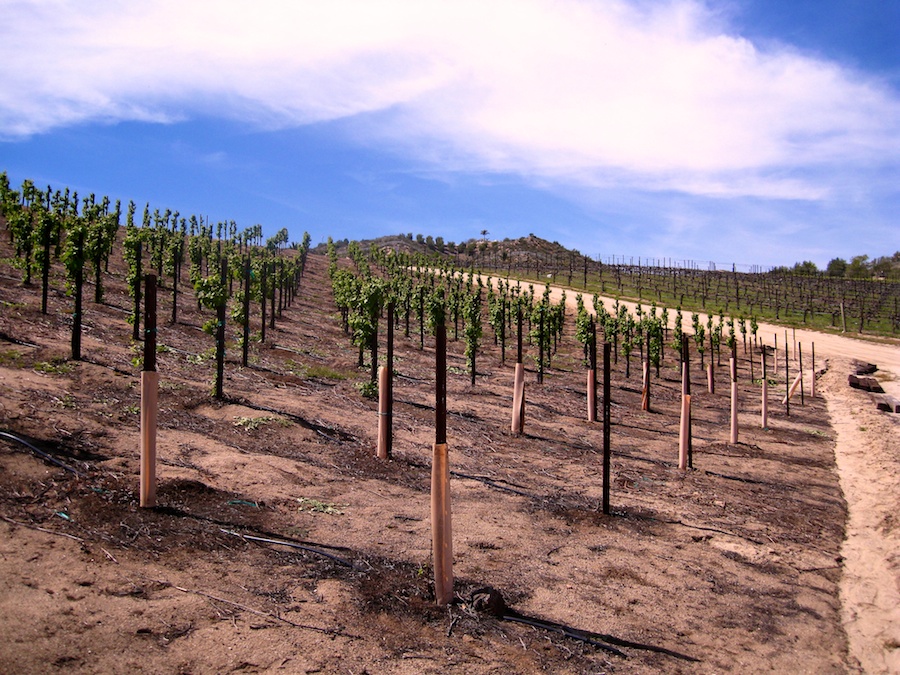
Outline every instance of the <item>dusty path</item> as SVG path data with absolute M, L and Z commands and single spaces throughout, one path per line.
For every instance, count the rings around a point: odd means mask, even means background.
M 900 492 L 900 422 L 895 415 L 877 412 L 867 394 L 847 387 L 845 374 L 850 366 L 845 359 L 831 361 L 829 371 L 822 379 L 822 387 L 837 440 L 835 454 L 842 489 L 848 504 L 849 515 L 843 549 L 844 566 L 841 584 L 842 621 L 847 632 L 851 655 L 859 661 L 864 673 L 900 673 L 900 517 L 898 513 L 898 496 Z
M 835 437 L 836 464 L 849 513 L 843 550 L 844 565 L 841 586 L 842 620 L 848 637 L 850 653 L 865 673 L 900 673 L 900 503 L 900 416 L 877 412 L 869 394 L 850 388 L 847 383 L 852 358 L 878 365 L 877 375 L 886 393 L 900 397 L 900 341 L 862 339 L 807 330 L 795 330 L 760 322 L 757 336 L 771 347 L 777 341 L 782 354 L 786 332 L 792 350 L 795 341 L 801 345 L 807 372 L 813 343 L 815 347 L 817 371 L 827 362 L 828 370 L 819 383 L 827 402 Z M 682 328 L 691 332 L 691 312 L 683 312 Z M 576 291 L 568 289 L 567 304 L 574 312 Z M 551 298 L 558 303 L 563 288 L 551 286 Z M 610 311 L 616 300 L 604 296 L 604 306 Z M 634 313 L 635 302 L 619 301 Z M 700 320 L 705 326 L 708 316 L 700 312 Z M 674 312 L 670 310 L 670 324 L 674 326 Z M 808 392 L 810 380 L 805 379 Z M 539 294 L 543 287 L 536 285 Z

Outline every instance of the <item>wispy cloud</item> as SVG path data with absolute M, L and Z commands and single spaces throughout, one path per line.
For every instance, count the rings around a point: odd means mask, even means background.
M 588 186 L 620 185 L 717 197 L 753 196 L 780 199 L 826 199 L 853 169 L 896 164 L 900 151 L 900 95 L 878 79 L 778 46 L 758 47 L 742 38 L 704 4 L 687 0 L 656 3 L 615 1 L 596 3 L 575 0 L 421 1 L 237 2 L 35 0 L 6 2 L 0 37 L 0 137 L 11 139 L 88 121 L 136 120 L 167 123 L 200 115 L 222 116 L 268 129 L 350 117 L 358 134 L 430 165 L 473 171 L 514 172 L 536 180 L 574 182 Z

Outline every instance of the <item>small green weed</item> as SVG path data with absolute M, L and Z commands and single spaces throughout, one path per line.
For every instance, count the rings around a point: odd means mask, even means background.
M 314 378 L 334 380 L 343 380 L 348 379 L 348 375 L 324 365 L 314 365 L 306 368 L 306 376 L 310 378 Z
M 74 364 L 68 362 L 62 359 L 55 359 L 46 363 L 44 361 L 35 363 L 33 368 L 37 372 L 47 374 L 70 374 L 75 368 Z
M 343 515 L 345 511 L 341 510 L 349 505 L 343 504 L 344 505 L 325 502 L 315 499 L 301 497 L 296 499 L 300 505 L 299 510 L 309 512 L 324 513 L 330 515 Z
M 363 382 L 360 382 L 355 385 L 357 389 L 364 398 L 372 400 L 376 399 L 378 395 L 378 388 L 377 383 L 372 382 L 371 379 Z
M 201 365 L 205 362 L 215 358 L 215 347 L 212 347 L 196 355 L 187 355 L 187 361 L 193 365 Z
M 234 426 L 240 427 L 249 432 L 257 430 L 262 426 L 270 422 L 278 420 L 278 418 L 270 416 L 253 417 L 235 416 Z
M 77 407 L 77 402 L 75 398 L 71 394 L 67 393 L 60 398 L 58 397 L 54 397 L 53 400 L 56 404 L 63 408 L 69 409 L 73 409 Z
M 0 366 L 8 366 L 17 368 L 22 366 L 21 359 L 22 355 L 17 351 L 13 349 L 2 351 L 0 351 Z
M 129 405 L 124 408 L 124 412 L 129 415 L 135 415 L 139 414 L 140 410 L 139 405 Z

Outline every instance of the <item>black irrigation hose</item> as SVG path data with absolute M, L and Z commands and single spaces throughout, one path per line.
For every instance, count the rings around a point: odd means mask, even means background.
M 31 443 L 23 438 L 14 434 L 0 430 L 0 438 L 16 442 L 28 447 L 31 451 L 43 459 L 68 471 L 80 477 L 86 477 L 86 474 L 68 465 L 49 454 L 41 450 Z
M 0 331 L 0 339 L 17 345 L 24 346 L 31 348 L 40 348 L 40 345 L 35 344 L 27 342 L 11 336 L 4 332 Z
M 183 518 L 190 518 L 196 520 L 210 523 L 219 526 L 221 530 L 224 527 L 244 527 L 271 538 L 282 537 L 280 534 L 257 528 L 250 528 L 244 525 L 238 525 L 232 522 L 212 517 L 187 512 L 173 506 L 167 506 L 161 505 L 153 508 L 155 511 L 162 514 Z M 353 551 L 350 548 L 342 546 L 325 544 L 321 543 L 302 540 L 288 539 L 292 544 L 297 544 L 329 549 L 339 551 Z
M 472 480 L 480 482 L 490 487 L 503 491 L 533 499 L 542 499 L 536 495 L 504 485 L 499 483 L 504 482 L 519 487 L 523 487 L 516 484 L 505 481 L 499 481 L 487 477 L 467 474 L 451 470 L 450 475 L 458 478 Z
M 626 640 L 607 634 L 600 634 L 575 628 L 554 622 L 531 618 L 514 611 L 503 614 L 503 619 L 544 628 L 558 632 L 568 637 L 594 645 L 621 656 L 628 655 L 604 643 L 609 643 L 617 646 L 658 653 L 693 662 L 699 662 L 699 659 L 671 650 L 653 645 Z
M 322 556 L 340 564 L 351 568 L 357 571 L 363 571 L 359 566 L 343 558 L 321 550 L 291 541 L 266 538 L 243 534 L 232 530 L 220 528 L 221 533 L 233 535 L 246 540 L 260 543 L 264 543 L 289 547 Z
M 515 613 L 511 613 L 502 615 L 502 620 L 520 623 L 556 632 L 562 635 L 600 648 L 610 653 L 623 658 L 628 658 L 627 654 L 610 645 L 593 638 L 579 630 L 575 629 L 552 622 L 529 618 Z
M 623 658 L 628 658 L 627 654 L 612 646 L 625 647 L 658 653 L 693 662 L 699 662 L 699 659 L 664 648 L 652 645 L 625 640 L 608 634 L 602 634 L 575 628 L 560 623 L 524 615 L 507 606 L 502 594 L 494 588 L 488 586 L 473 591 L 467 603 L 474 611 L 490 615 L 498 619 L 520 623 L 552 631 L 562 635 L 597 647 Z

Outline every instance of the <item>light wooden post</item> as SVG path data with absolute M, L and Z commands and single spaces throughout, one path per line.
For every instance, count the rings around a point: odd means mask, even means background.
M 642 390 L 641 409 L 644 411 L 650 411 L 650 367 L 649 360 L 645 359 L 642 362 Z
M 811 345 L 811 388 L 810 394 L 812 398 L 816 398 L 816 378 L 815 355 L 815 349 L 814 342 L 812 342 Z
M 610 439 L 611 435 L 611 386 L 610 382 L 611 366 L 611 345 L 606 341 L 603 346 L 604 373 L 603 388 L 603 481 L 602 511 L 605 515 L 609 515 L 610 509 L 611 455 Z
M 688 344 L 686 340 L 682 342 L 682 400 L 679 433 L 679 455 L 678 468 L 685 471 L 692 463 L 690 443 L 691 443 L 690 412 L 690 371 L 688 358 Z
M 777 334 L 774 334 L 773 360 L 773 376 L 777 376 L 778 372 L 778 357 Z
M 783 404 L 788 404 L 790 399 L 796 392 L 802 383 L 802 372 L 797 374 L 792 384 L 791 383 L 783 400 Z
M 707 377 L 708 391 L 711 395 L 715 393 L 714 367 L 713 367 L 712 358 L 707 365 Z
M 141 381 L 140 452 L 141 459 L 140 482 L 140 507 L 156 507 L 156 442 L 158 403 L 158 374 L 156 370 L 156 349 L 157 277 L 149 274 L 145 278 L 145 325 L 144 358 Z M 139 316 L 134 319 L 139 322 Z
M 453 601 L 452 538 L 448 453 L 446 430 L 446 328 L 444 324 L 436 326 L 436 383 L 435 400 L 436 420 L 433 456 L 431 490 L 432 544 L 435 584 L 435 595 L 437 604 L 442 607 Z
M 787 337 L 787 332 L 785 329 L 785 354 L 784 361 L 785 373 L 786 395 L 784 401 L 786 417 L 790 415 L 790 402 L 791 390 L 789 360 L 789 355 Z
M 800 388 L 801 406 L 805 406 L 804 389 L 803 378 L 802 380 L 803 372 L 802 347 L 802 343 L 798 343 L 797 348 L 798 364 L 800 380 Z
M 738 396 L 737 373 L 737 368 L 736 351 L 733 351 L 730 361 L 731 387 L 731 423 L 730 444 L 738 444 Z
M 378 370 L 379 397 L 378 420 L 378 435 L 377 450 L 376 454 L 379 459 L 388 459 L 388 448 L 390 433 L 388 414 L 388 399 L 389 375 L 387 366 L 380 366 Z
M 766 350 L 765 345 L 761 345 L 762 369 L 761 417 L 761 426 L 763 429 L 767 429 L 768 415 L 768 406 L 767 408 L 768 396 L 767 367 Z

